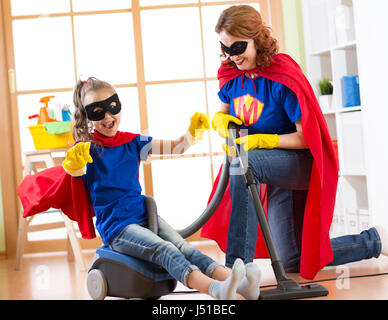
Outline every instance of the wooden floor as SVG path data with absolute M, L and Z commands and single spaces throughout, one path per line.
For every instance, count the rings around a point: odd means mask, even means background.
M 80 272 L 74 262 L 68 261 L 66 252 L 34 254 L 24 256 L 20 271 L 14 271 L 14 260 L 0 259 L 0 300 L 44 300 L 48 299 L 61 300 L 86 300 L 90 299 L 85 285 L 87 272 Z M 318 283 L 325 286 L 329 291 L 329 295 L 318 299 L 339 300 L 388 300 L 388 274 L 373 276 L 375 274 L 388 273 L 388 256 L 382 256 L 377 259 L 372 259 L 349 264 L 339 267 L 328 267 L 319 272 L 315 280 L 325 280 Z M 174 293 L 160 298 L 162 300 L 207 300 L 211 297 L 188 289 L 179 283 Z M 263 274 L 261 286 L 276 284 L 275 278 L 268 259 L 256 259 L 255 261 L 261 268 Z M 203 252 L 211 256 L 216 260 L 222 263 L 224 262 L 224 255 L 213 242 L 200 243 L 196 241 L 195 245 Z M 85 261 L 89 264 L 95 251 L 84 251 Z M 304 282 L 308 280 L 300 278 L 298 274 L 289 274 L 289 277 L 299 282 Z M 117 299 L 108 296 L 107 299 Z M 354 278 L 347 277 L 362 276 Z

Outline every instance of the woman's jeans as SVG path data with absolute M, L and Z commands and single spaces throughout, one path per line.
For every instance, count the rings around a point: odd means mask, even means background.
M 199 270 L 203 273 L 210 277 L 215 269 L 220 264 L 201 252 L 185 240 L 170 226 L 160 217 L 158 217 L 158 235 L 147 228 L 146 222 L 138 224 L 130 224 L 119 233 L 112 241 L 109 246 L 113 250 L 157 264 L 163 267 L 173 277 L 188 287 L 187 279 L 190 273 L 195 270 Z
M 269 226 L 282 263 L 286 272 L 299 272 L 301 251 L 303 217 L 313 159 L 309 150 L 269 149 L 254 149 L 247 152 L 248 164 L 253 170 L 259 190 L 259 183 L 267 184 L 267 205 Z M 241 258 L 245 263 L 252 262 L 254 258 L 258 226 L 258 220 L 247 188 L 244 181 L 239 165 L 237 160 L 230 165 L 230 189 L 232 206 L 227 241 L 226 266 L 232 266 L 236 258 Z M 337 265 L 379 256 L 381 251 L 381 244 L 379 236 L 375 228 L 371 228 L 358 235 L 347 235 L 331 239 L 334 259 L 331 265 Z

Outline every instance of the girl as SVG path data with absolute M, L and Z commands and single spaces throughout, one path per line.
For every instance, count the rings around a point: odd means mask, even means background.
M 287 55 L 278 53 L 277 41 L 271 35 L 269 28 L 263 24 L 260 14 L 252 7 L 243 5 L 229 7 L 220 16 L 215 29 L 218 34 L 224 60 L 218 72 L 220 87 L 221 110 L 215 114 L 211 124 L 221 137 L 227 137 L 227 129 L 229 121 L 235 122 L 246 135 L 236 140 L 248 153 L 248 162 L 254 173 L 263 197 L 266 193 L 269 225 L 286 272 L 300 272 L 304 278 L 314 278 L 316 272 L 329 263 L 336 265 L 373 257 L 378 257 L 382 251 L 379 233 L 375 227 L 358 234 L 329 240 L 329 231 L 334 207 L 338 174 L 338 170 L 330 137 L 325 121 L 310 85 L 297 64 Z M 230 199 L 224 199 L 216 213 L 202 229 L 201 236 L 217 240 L 221 247 L 226 247 L 226 266 L 230 266 L 240 257 L 245 263 L 266 255 L 264 244 L 258 235 L 258 221 L 241 173 L 237 175 L 235 166 L 231 164 L 230 179 Z M 229 224 L 227 238 L 217 226 Z M 233 155 L 233 150 L 224 145 L 225 152 Z
M 208 116 L 197 112 L 191 119 L 191 123 L 187 133 L 173 141 L 157 140 L 147 136 L 135 135 L 118 131 L 120 120 L 121 103 L 112 85 L 94 78 L 89 78 L 86 82 L 78 81 L 74 92 L 75 120 L 73 131 L 74 138 L 80 142 L 68 150 L 63 165 L 65 171 L 74 177 L 83 177 L 92 202 L 96 217 L 96 227 L 105 245 L 109 245 L 114 250 L 161 265 L 175 278 L 186 286 L 207 294 L 216 299 L 236 299 L 236 291 L 247 299 L 258 299 L 260 272 L 257 266 L 252 264 L 245 266 L 241 260 L 236 260 L 232 269 L 226 268 L 202 253 L 187 242 L 172 228 L 162 218 L 158 218 L 159 227 L 158 235 L 147 229 L 144 199 L 138 179 L 139 161 L 147 159 L 149 153 L 156 154 L 182 153 L 195 142 L 202 139 L 203 132 L 210 128 Z

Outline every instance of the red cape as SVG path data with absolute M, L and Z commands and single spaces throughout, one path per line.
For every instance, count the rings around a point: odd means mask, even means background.
M 78 223 L 79 229 L 83 238 L 90 239 L 96 237 L 93 221 L 94 213 L 93 207 L 86 187 L 82 178 L 74 178 L 70 175 L 66 173 L 62 166 L 56 166 L 42 171 L 33 175 L 27 175 L 18 187 L 17 192 L 21 201 L 24 211 L 23 218 L 46 211 L 51 208 L 61 209 L 70 219 Z M 93 134 L 97 140 L 105 147 L 112 147 L 121 145 L 129 142 L 135 138 L 137 134 L 122 132 L 118 132 L 114 137 L 110 138 L 103 136 L 97 132 Z
M 293 91 L 296 95 L 300 105 L 302 117 L 301 121 L 305 140 L 314 158 L 304 215 L 300 272 L 301 276 L 308 279 L 313 279 L 318 271 L 331 262 L 333 258 L 329 233 L 334 209 L 338 177 L 338 167 L 335 153 L 326 122 L 312 88 L 299 66 L 291 57 L 285 54 L 278 54 L 273 57 L 273 63 L 261 72 L 255 71 L 260 76 L 283 84 Z M 216 240 L 222 251 L 226 252 L 227 234 L 231 208 L 230 191 L 228 186 L 220 205 L 214 215 L 202 229 L 200 236 Z M 218 74 L 220 88 L 229 81 L 245 72 L 228 65 L 221 65 Z M 255 258 L 263 258 L 268 256 L 263 237 L 259 227 L 256 247 Z M 266 197 L 265 186 L 260 185 L 261 197 L 265 211 L 266 209 Z M 218 175 L 209 199 L 211 199 L 218 183 L 219 175 Z

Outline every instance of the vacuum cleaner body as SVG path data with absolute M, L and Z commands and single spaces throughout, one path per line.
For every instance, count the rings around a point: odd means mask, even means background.
M 103 245 L 97 249 L 88 272 L 87 279 L 87 289 L 91 297 L 96 300 L 101 300 L 108 296 L 127 298 L 132 298 L 155 299 L 168 294 L 174 291 L 177 285 L 177 281 L 165 270 L 156 264 L 114 251 L 107 246 Z M 148 219 L 148 228 L 153 232 L 157 234 L 158 230 L 158 218 L 155 200 L 149 196 L 145 196 L 145 202 Z
M 161 296 L 166 295 L 174 291 L 177 285 L 177 281 L 163 269 L 158 265 L 129 256 L 112 250 L 106 246 L 102 246 L 98 248 L 90 266 L 87 278 L 87 288 L 90 295 L 93 299 L 99 300 L 103 299 L 107 296 L 129 298 L 155 299 Z

